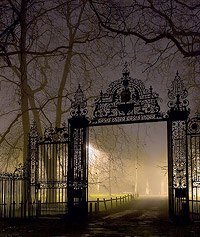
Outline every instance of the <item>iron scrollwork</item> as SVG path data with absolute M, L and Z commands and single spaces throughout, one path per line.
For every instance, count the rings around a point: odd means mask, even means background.
M 186 172 L 187 167 L 186 162 L 186 126 L 186 121 L 183 121 L 179 120 L 177 121 L 173 121 L 172 126 L 172 136 L 173 160 L 173 178 L 174 182 L 173 187 L 176 188 L 180 188 L 182 189 L 187 187 Z
M 50 182 L 52 181 L 44 182 L 42 181 L 38 184 L 38 188 L 41 189 L 60 189 L 67 188 L 67 182 L 65 181 L 58 181 L 52 182 L 54 181 Z
M 73 140 L 74 148 L 73 146 L 74 152 L 73 162 L 72 175 L 73 179 L 69 181 L 69 187 L 74 187 L 72 188 L 76 190 L 80 189 L 85 188 L 87 187 L 87 183 L 86 185 L 85 181 L 84 173 L 85 171 L 83 167 L 85 167 L 84 163 L 85 161 L 83 158 L 83 154 L 82 149 L 84 141 L 83 140 L 83 128 L 76 128 L 74 131 L 73 136 Z
M 27 173 L 29 172 L 29 164 L 27 163 L 26 162 L 23 166 L 22 163 L 18 163 L 20 164 L 16 167 L 15 168 L 14 172 L 1 172 L 0 174 L 0 178 L 6 180 L 22 180 L 27 179 L 28 175 L 31 175 Z
M 160 107 L 157 101 L 160 101 L 159 94 L 153 91 L 152 86 L 148 89 L 145 88 L 144 83 L 140 80 L 131 78 L 129 75 L 130 73 L 125 63 L 125 67 L 122 73 L 122 78 L 111 83 L 105 94 L 101 90 L 100 97 L 95 100 L 95 108 L 91 122 L 92 124 L 121 122 L 145 120 L 156 119 L 161 119 L 165 116 L 160 111 Z
M 66 125 L 66 123 L 63 123 L 61 128 L 55 127 L 50 126 L 52 127 L 45 128 L 44 132 L 44 136 L 40 136 L 38 131 L 37 126 L 35 121 L 33 121 L 29 135 L 29 141 L 31 149 L 35 149 L 38 142 L 39 143 L 43 143 L 60 142 L 68 142 L 68 129 Z
M 28 134 L 29 142 L 29 149 L 36 149 L 36 146 L 40 138 L 40 137 L 37 127 L 36 121 L 33 120 L 32 125 L 31 123 L 30 133 Z
M 200 113 L 198 112 L 196 112 L 194 117 L 189 120 L 188 123 L 188 133 L 189 135 L 196 134 L 200 134 Z
M 40 139 L 40 142 L 42 142 L 42 141 L 46 143 L 59 142 L 64 142 L 64 143 L 68 142 L 68 137 L 69 139 L 68 132 L 68 128 L 67 128 L 65 123 L 64 122 L 61 128 L 55 127 L 53 127 L 45 128 L 44 135 L 44 137 Z
M 29 176 L 31 185 L 35 185 L 37 183 L 38 175 L 39 166 L 38 157 L 38 143 L 41 138 L 38 131 L 36 121 L 33 121 L 31 127 L 29 135 L 28 134 L 29 140 L 29 148 L 28 153 L 29 157 L 28 161 L 29 171 L 30 175 Z
M 64 122 L 61 128 L 53 127 L 45 128 L 44 135 L 42 136 L 39 134 L 36 123 L 34 120 L 31 127 L 31 130 L 29 136 L 29 161 L 30 177 L 31 185 L 37 185 L 44 177 L 41 175 L 44 173 L 47 175 L 45 172 L 44 159 L 48 157 L 49 163 L 48 165 L 50 165 L 50 159 L 57 159 L 57 156 L 62 157 L 64 153 L 64 148 L 60 145 L 63 144 L 67 144 L 69 139 L 68 133 L 68 129 L 65 123 Z M 41 168 L 44 169 L 42 174 L 41 172 Z M 58 154 L 56 155 L 55 151 L 56 152 L 57 150 Z M 54 165 L 57 164 L 55 160 Z M 60 165 L 62 165 L 60 160 Z M 55 179 L 58 177 L 54 177 Z M 60 150 L 61 148 L 62 152 Z M 52 145 L 55 144 L 54 146 Z M 46 176 L 45 177 L 46 180 Z

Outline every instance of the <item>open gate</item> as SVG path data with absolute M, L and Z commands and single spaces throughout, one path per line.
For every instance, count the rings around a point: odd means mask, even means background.
M 69 157 L 71 166 L 70 169 L 73 173 L 69 173 L 68 180 L 71 206 L 75 206 L 75 204 L 78 196 L 79 206 L 82 199 L 83 205 L 87 200 L 87 186 L 87 179 L 84 175 L 87 173 L 87 160 L 88 128 L 91 126 L 98 126 L 120 124 L 138 123 L 151 122 L 166 121 L 168 125 L 168 159 L 169 215 L 172 219 L 180 218 L 189 219 L 189 191 L 188 168 L 187 123 L 190 111 L 188 107 L 189 102 L 186 100 L 188 93 L 178 73 L 172 83 L 168 96 L 170 100 L 168 104 L 169 108 L 167 114 L 160 111 L 159 101 L 159 97 L 158 93 L 154 92 L 152 87 L 146 88 L 141 80 L 131 78 L 126 64 L 122 74 L 122 78 L 111 83 L 105 94 L 101 90 L 100 97 L 95 100 L 93 115 L 92 119 L 87 119 L 86 101 L 80 86 L 75 94 L 75 99 L 72 104 L 72 117 L 69 121 L 72 125 L 69 133 L 74 135 L 70 136 L 70 143 L 72 144 L 69 149 Z M 81 175 L 75 175 L 76 172 Z M 79 164 L 86 164 L 86 165 L 77 165 Z
M 101 92 L 100 97 L 95 100 L 93 115 L 90 119 L 86 117 L 87 113 L 87 102 L 80 87 L 76 91 L 72 105 L 71 117 L 68 121 L 68 128 L 65 124 L 61 128 L 51 127 L 45 130 L 44 135 L 40 137 L 35 121 L 33 124 L 29 135 L 28 160 L 26 164 L 18 169 L 13 174 L 0 174 L 0 217 L 15 217 L 19 216 L 23 217 L 66 214 L 85 217 L 88 212 L 88 156 L 89 134 L 89 126 L 96 126 L 151 122 L 166 121 L 167 125 L 168 147 L 168 182 L 169 216 L 173 219 L 177 218 L 199 220 L 200 218 L 200 119 L 198 114 L 190 120 L 189 115 L 190 111 L 188 107 L 187 91 L 180 77 L 177 73 L 168 94 L 170 100 L 168 104 L 169 108 L 166 114 L 160 111 L 159 101 L 159 97 L 158 93 L 154 92 L 152 87 L 146 88 L 144 84 L 141 80 L 131 78 L 126 64 L 122 74 L 122 78 L 111 83 L 105 94 Z
M 169 109 L 167 113 L 160 112 L 159 95 L 152 88 L 146 89 L 142 81 L 130 77 L 126 66 L 120 80 L 111 83 L 105 94 L 101 92 L 100 97 L 96 99 L 92 119 L 87 119 L 87 102 L 80 87 L 76 91 L 72 105 L 71 117 L 68 121 L 68 131 L 65 125 L 61 128 L 52 128 L 46 129 L 43 138 L 39 137 L 36 126 L 33 126 L 29 139 L 31 146 L 29 157 L 33 156 L 31 168 L 32 172 L 31 184 L 35 187 L 36 199 L 41 214 L 63 214 L 67 213 L 71 215 L 85 217 L 88 212 L 88 156 L 89 134 L 89 127 L 94 126 L 165 121 L 167 122 L 168 135 L 168 184 L 169 214 L 170 218 L 175 219 L 179 218 L 189 220 L 189 216 L 194 220 L 199 220 L 200 214 L 200 128 L 198 115 L 194 119 L 189 119 L 189 111 L 187 97 L 188 93 L 184 86 L 183 82 L 177 73 L 168 94 L 170 100 L 168 103 Z

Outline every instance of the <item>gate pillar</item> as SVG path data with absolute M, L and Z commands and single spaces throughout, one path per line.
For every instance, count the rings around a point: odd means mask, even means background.
M 168 178 L 169 186 L 168 184 L 169 192 L 168 191 L 169 199 L 169 214 L 170 218 L 175 219 L 179 218 L 188 220 L 189 214 L 189 197 L 188 174 L 188 162 L 187 139 L 187 121 L 189 114 L 190 110 L 187 108 L 189 103 L 186 98 L 188 93 L 184 86 L 183 82 L 180 77 L 177 72 L 177 74 L 168 93 L 168 96 L 170 100 L 168 104 L 169 108 L 168 115 L 168 125 L 167 129 L 168 133 Z
M 39 169 L 38 150 L 39 134 L 36 123 L 34 120 L 33 123 L 32 123 L 29 135 L 28 146 L 28 191 L 28 203 L 29 201 L 28 209 L 29 217 L 31 212 L 31 208 L 30 204 L 34 203 L 35 201 L 36 205 L 36 217 L 38 213 L 38 183 Z
M 67 185 L 68 207 L 68 211 L 69 215 L 76 217 L 83 217 L 87 216 L 88 210 L 88 159 L 87 148 L 88 150 L 88 121 L 85 115 L 87 114 L 87 110 L 85 109 L 86 105 L 86 101 L 84 99 L 83 93 L 79 85 L 79 87 L 75 94 L 75 99 L 72 103 L 72 109 L 71 113 L 73 117 L 69 119 L 69 138 L 68 161 Z

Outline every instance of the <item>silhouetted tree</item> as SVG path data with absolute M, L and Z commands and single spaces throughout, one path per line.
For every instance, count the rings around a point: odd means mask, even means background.
M 173 44 L 181 53 L 185 57 L 196 57 L 200 55 L 199 42 L 200 44 L 199 21 L 199 15 L 200 5 L 198 1 L 194 0 L 190 1 L 168 0 L 163 1 L 155 0 L 147 0 L 141 1 L 137 0 L 117 1 L 111 1 L 99 0 L 101 1 L 90 0 L 90 4 L 96 15 L 102 27 L 116 34 L 130 35 L 140 39 L 146 44 L 152 44 L 161 41 L 169 47 Z M 172 42 L 168 46 L 167 42 Z
M 1 61 L 0 72 L 2 96 L 7 95 L 7 100 L 3 100 L 1 113 L 2 119 L 7 121 L 2 129 L 0 144 L 5 144 L 8 140 L 9 134 L 15 134 L 15 138 L 13 142 L 22 147 L 23 163 L 27 158 L 27 135 L 30 130 L 30 123 L 33 118 L 36 121 L 39 133 L 42 134 L 42 127 L 45 125 L 54 125 L 60 128 L 62 120 L 66 119 L 65 114 L 69 112 L 73 95 L 79 81 L 85 81 L 83 90 L 91 89 L 97 81 L 92 81 L 93 75 L 98 79 L 99 68 L 107 63 L 112 56 L 111 48 L 108 42 L 101 40 L 109 36 L 107 32 L 102 31 L 94 21 L 94 14 L 90 9 L 88 1 L 84 1 L 40 0 L 38 1 L 28 0 L 17 1 L 11 0 L 8 1 L 2 1 L 0 7 L 2 13 L 0 19 L 1 28 L 0 35 L 1 39 L 0 44 L 0 53 Z M 17 134 L 14 131 L 20 126 L 23 132 Z M 11 150 L 16 148 L 11 144 L 7 144 Z M 23 144 L 20 144 L 23 138 Z

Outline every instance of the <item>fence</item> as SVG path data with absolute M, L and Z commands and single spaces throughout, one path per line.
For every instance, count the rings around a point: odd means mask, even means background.
M 42 216 L 48 216 L 63 215 L 67 213 L 67 201 L 62 201 L 66 196 L 62 190 L 58 193 L 60 198 L 54 202 L 48 203 L 47 200 L 43 200 L 41 194 L 38 195 L 38 189 L 34 186 L 30 184 L 30 179 L 22 177 L 12 173 L 8 174 L 4 173 L 5 174 L 0 174 L 0 218 L 9 218 L 7 219 L 16 218 L 36 218 Z
M 52 210 L 52 204 L 50 209 L 49 207 L 44 208 L 40 200 L 35 199 L 35 197 L 24 197 L 28 193 L 24 191 L 28 186 L 28 180 L 24 179 L 16 175 L 15 176 L 5 175 L 5 174 L 0 176 L 0 218 L 6 218 L 10 219 L 15 218 L 36 218 L 41 216 L 61 214 L 67 214 L 67 202 L 63 202 L 61 207 L 61 203 L 55 203 L 55 208 L 56 209 Z M 105 198 L 101 200 L 98 197 L 97 200 L 92 201 L 88 201 L 88 214 L 96 213 L 107 210 L 112 209 L 121 205 L 126 204 L 134 199 L 134 196 L 131 194 L 126 195 L 114 198 L 106 199 Z
M 130 194 L 127 195 L 114 198 L 111 197 L 111 199 L 107 199 L 103 198 L 101 201 L 98 197 L 97 200 L 92 201 L 88 201 L 88 211 L 90 215 L 94 213 L 97 213 L 101 211 L 105 211 L 111 209 L 112 209 L 119 206 L 123 204 L 126 204 L 134 199 L 134 195 Z
M 26 196 L 31 193 L 28 190 L 29 185 L 29 180 L 21 177 L 22 176 L 7 174 L 1 174 L 0 177 L 0 218 L 23 218 L 37 216 L 37 205 L 36 201 L 33 197 L 29 196 L 30 197 Z

